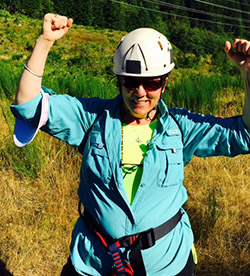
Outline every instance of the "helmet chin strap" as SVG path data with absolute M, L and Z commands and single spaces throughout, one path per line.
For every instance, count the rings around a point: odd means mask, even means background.
M 151 120 L 154 119 L 150 117 L 150 114 L 152 111 L 157 109 L 158 103 L 157 104 L 157 105 L 147 113 L 147 117 L 146 115 L 147 120 Z
M 157 103 L 155 107 L 154 105 L 154 108 L 150 110 L 147 114 L 146 118 L 148 119 L 146 120 L 151 120 L 154 119 L 150 117 L 150 113 L 154 110 L 157 110 L 158 105 L 160 100 L 161 100 L 162 96 L 162 95 L 165 91 L 165 88 L 163 88 L 161 92 L 161 93 L 158 103 Z

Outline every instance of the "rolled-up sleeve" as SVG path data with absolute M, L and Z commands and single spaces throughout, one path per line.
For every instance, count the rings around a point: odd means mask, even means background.
M 103 110 L 106 101 L 98 98 L 78 98 L 67 95 L 57 95 L 47 88 L 43 87 L 43 92 L 50 94 L 49 101 L 49 110 L 48 119 L 45 125 L 40 129 L 51 135 L 69 144 L 78 146 L 81 143 L 86 132 L 99 113 Z M 20 105 L 12 105 L 11 110 L 16 118 L 27 121 L 36 126 L 39 121 L 41 113 L 41 104 L 42 94 L 40 94 L 30 101 Z
M 12 112 L 15 117 L 21 120 L 27 121 L 35 125 L 38 125 L 39 117 L 40 119 L 41 108 L 41 104 L 42 94 L 40 93 L 39 95 L 28 102 L 24 103 L 25 104 L 16 105 L 12 104 L 11 107 L 10 106 Z
M 245 126 L 241 116 L 226 118 L 220 118 L 209 115 L 205 115 L 192 113 L 185 109 L 178 109 L 174 108 L 171 111 L 179 123 L 183 132 L 184 144 L 184 153 L 185 163 L 187 163 L 191 160 L 193 155 L 200 157 L 225 156 L 233 157 L 240 154 L 246 154 L 250 153 L 250 136 Z

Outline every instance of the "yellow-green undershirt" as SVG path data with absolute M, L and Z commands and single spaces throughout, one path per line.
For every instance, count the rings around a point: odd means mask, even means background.
M 124 179 L 124 186 L 131 205 L 136 194 L 138 187 L 140 183 L 143 170 L 143 161 L 147 151 L 147 142 L 151 140 L 152 136 L 157 124 L 157 120 L 154 120 L 153 122 L 147 125 L 138 126 L 125 124 L 122 124 L 123 139 L 122 154 L 122 167 Z

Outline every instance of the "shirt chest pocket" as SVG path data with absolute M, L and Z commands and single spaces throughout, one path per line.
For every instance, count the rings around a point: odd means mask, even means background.
M 91 135 L 90 140 L 89 148 L 89 152 L 87 157 L 86 166 L 87 171 L 84 173 L 86 173 L 89 180 L 89 181 L 100 184 L 99 183 L 101 179 L 102 184 L 107 184 L 110 182 L 111 178 L 111 170 L 110 161 L 107 152 L 106 148 L 101 138 L 102 138 L 100 134 L 99 133 L 95 135 Z
M 168 134 L 164 139 L 164 143 L 157 146 L 158 152 L 160 159 L 160 172 L 158 175 L 158 186 L 162 187 L 166 187 L 174 185 L 182 184 L 184 177 L 183 153 L 183 145 L 181 140 L 181 136 L 177 134 Z

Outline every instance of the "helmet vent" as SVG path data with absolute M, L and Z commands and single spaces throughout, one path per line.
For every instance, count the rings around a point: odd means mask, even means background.
M 116 49 L 117 50 L 120 46 L 122 44 L 123 40 L 121 40 L 118 45 Z
M 160 41 L 158 41 L 158 45 L 160 46 L 161 50 L 163 50 L 163 47 Z
M 134 43 L 126 52 L 124 55 L 122 65 L 122 70 L 124 70 L 124 65 L 127 55 L 131 49 L 134 49 L 132 48 L 136 45 Z
M 142 50 L 139 44 L 138 45 L 140 50 L 145 64 L 145 70 L 148 71 L 148 67 L 147 64 L 146 59 Z
M 174 60 L 173 51 L 174 50 L 170 49 L 170 64 L 174 63 Z

